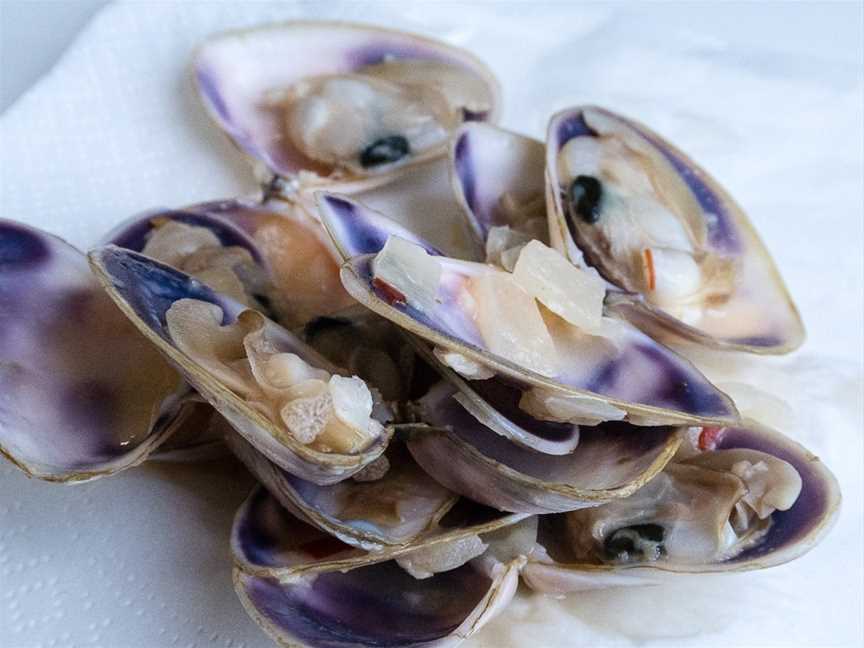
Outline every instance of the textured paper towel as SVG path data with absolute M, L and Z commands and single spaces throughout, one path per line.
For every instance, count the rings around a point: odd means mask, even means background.
M 837 472 L 846 498 L 839 522 L 824 544 L 796 563 L 762 573 L 686 581 L 665 587 L 586 594 L 560 601 L 524 594 L 472 642 L 473 646 L 680 645 L 855 645 L 862 637 L 862 296 L 862 55 L 860 6 L 547 5 L 464 3 L 179 4 L 138 2 L 114 5 L 101 12 L 52 71 L 0 118 L 0 215 L 36 224 L 85 248 L 116 222 L 140 210 L 247 193 L 255 189 L 247 166 L 202 115 L 187 80 L 189 53 L 206 35 L 220 30 L 297 17 L 324 17 L 368 21 L 427 33 L 472 49 L 489 63 L 504 83 L 505 125 L 541 138 L 550 112 L 574 103 L 599 103 L 641 119 L 680 145 L 719 177 L 748 210 L 783 272 L 808 326 L 809 342 L 795 357 L 761 362 L 706 357 L 701 363 L 735 395 L 811 447 Z M 268 639 L 247 619 L 231 590 L 227 540 L 231 516 L 252 482 L 229 461 L 193 467 L 148 465 L 90 485 L 63 487 L 31 481 L 4 463 L 0 474 L 0 646 L 268 646 Z M 748 392 L 739 383 L 753 383 L 789 404 Z

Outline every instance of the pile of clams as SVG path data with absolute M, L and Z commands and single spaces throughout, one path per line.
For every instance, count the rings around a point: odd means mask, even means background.
M 207 114 L 252 163 L 262 194 L 144 213 L 122 223 L 86 254 L 48 233 L 5 219 L 0 225 L 0 452 L 31 477 L 68 483 L 97 479 L 152 459 L 196 460 L 230 449 L 260 481 L 236 515 L 231 537 L 236 592 L 249 615 L 280 645 L 320 647 L 455 645 L 507 607 L 519 583 L 555 596 L 592 588 L 652 583 L 697 573 L 751 570 L 784 563 L 808 551 L 830 527 L 840 503 L 837 481 L 816 457 L 781 433 L 740 417 L 735 404 L 687 359 L 694 347 L 764 354 L 787 353 L 803 343 L 803 325 L 775 266 L 742 210 L 716 181 L 671 143 L 634 120 L 591 105 L 568 108 L 551 117 L 545 143 L 493 126 L 501 108 L 498 82 L 482 62 L 455 47 L 417 36 L 352 24 L 302 22 L 221 35 L 201 45 L 193 61 L 194 82 Z

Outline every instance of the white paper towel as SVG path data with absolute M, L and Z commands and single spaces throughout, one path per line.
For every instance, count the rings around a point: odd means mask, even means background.
M 837 472 L 844 490 L 845 506 L 835 530 L 821 546 L 794 564 L 761 573 L 686 581 L 665 587 L 584 594 L 562 602 L 524 594 L 472 642 L 473 646 L 752 645 L 856 645 L 862 638 L 862 228 L 862 13 L 860 5 L 591 5 L 520 3 L 126 3 L 110 6 L 95 18 L 58 65 L 0 118 L 0 216 L 33 223 L 85 248 L 119 220 L 143 209 L 248 193 L 254 189 L 248 166 L 205 118 L 191 91 L 187 68 L 193 46 L 215 31 L 298 17 L 336 18 L 372 22 L 426 33 L 472 49 L 493 67 L 504 85 L 504 125 L 541 138 L 550 112 L 575 103 L 598 103 L 639 118 L 678 144 L 714 173 L 745 206 L 778 262 L 808 326 L 809 342 L 795 357 L 756 362 L 704 361 L 718 381 L 752 382 L 789 402 L 789 409 L 753 405 L 811 447 Z M 66 488 L 32 481 L 4 463 L 0 474 L 0 646 L 268 646 L 270 641 L 247 619 L 231 589 L 227 540 L 232 514 L 252 482 L 231 461 L 192 467 L 148 465 L 96 483 Z

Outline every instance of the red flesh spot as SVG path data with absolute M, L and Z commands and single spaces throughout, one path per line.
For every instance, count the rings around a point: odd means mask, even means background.
M 718 442 L 720 441 L 726 428 L 717 426 L 711 426 L 709 427 L 703 427 L 698 440 L 698 448 L 703 451 L 715 450 Z
M 379 278 L 374 278 L 372 282 L 373 286 L 389 304 L 400 303 L 406 303 L 407 300 L 405 295 L 389 284 Z
M 653 291 L 656 289 L 656 278 L 654 266 L 652 249 L 643 249 L 643 255 L 646 271 L 648 290 Z

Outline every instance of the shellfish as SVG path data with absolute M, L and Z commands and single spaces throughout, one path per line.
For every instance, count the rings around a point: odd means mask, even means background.
M 349 23 L 297 22 L 218 36 L 201 46 L 194 61 L 194 75 L 199 95 L 212 119 L 261 170 L 259 174 L 267 183 L 274 174 L 288 194 L 311 187 L 338 187 L 340 191 L 356 190 L 389 181 L 395 173 L 445 153 L 450 133 L 465 120 L 494 120 L 498 110 L 498 86 L 490 71 L 472 55 L 444 43 L 409 34 Z
M 735 404 L 666 341 L 774 354 L 792 349 L 803 341 L 803 327 L 769 256 L 729 194 L 682 153 L 643 126 L 596 107 L 569 109 L 551 118 L 547 144 L 492 126 L 500 104 L 497 83 L 483 63 L 455 47 L 407 34 L 345 23 L 292 23 L 219 36 L 201 46 L 194 61 L 195 85 L 210 117 L 255 164 L 263 194 L 141 214 L 110 232 L 88 258 L 53 236 L 0 220 L 0 450 L 30 474 L 57 481 L 83 480 L 135 465 L 160 448 L 165 458 L 228 447 L 260 482 L 235 517 L 231 535 L 235 589 L 248 614 L 279 644 L 317 647 L 454 645 L 474 633 L 513 598 L 520 574 L 532 588 L 557 595 L 590 587 L 645 583 L 676 575 L 768 567 L 802 555 L 829 529 L 841 498 L 834 476 L 801 446 L 753 422 L 741 423 Z
M 113 300 L 147 338 L 181 371 L 186 379 L 231 425 L 270 460 L 300 477 L 325 485 L 345 479 L 381 456 L 392 433 L 371 417 L 374 399 L 361 379 L 341 376 L 339 370 L 297 338 L 256 311 L 214 291 L 193 278 L 139 254 L 108 245 L 89 254 L 93 270 Z
M 367 307 L 431 343 L 493 371 L 538 388 L 541 399 L 550 391 L 571 402 L 574 417 L 591 416 L 591 408 L 605 407 L 606 419 L 618 417 L 641 422 L 663 423 L 736 420 L 735 406 L 687 361 L 619 319 L 597 315 L 605 329 L 601 335 L 588 334 L 550 310 L 536 305 L 534 298 L 511 280 L 511 273 L 486 265 L 442 257 L 437 249 L 397 223 L 345 197 L 321 193 L 318 206 L 323 223 L 346 261 L 342 271 L 343 283 L 350 294 Z M 392 261 L 386 278 L 380 261 L 388 256 Z M 513 307 L 521 314 L 519 318 L 510 317 Z
M 761 353 L 784 353 L 799 347 L 804 338 L 804 329 L 796 309 L 771 258 L 740 207 L 714 179 L 677 148 L 641 124 L 600 108 L 590 106 L 567 109 L 554 115 L 549 122 L 546 165 L 552 242 L 577 265 L 591 264 L 623 292 L 612 292 L 611 307 L 658 339 L 687 341 L 718 348 Z
M 777 432 L 749 420 L 741 426 L 711 430 L 701 434 L 704 450 L 688 453 L 633 497 L 594 509 L 545 518 L 537 540 L 544 549 L 531 560 L 523 572 L 524 580 L 534 589 L 557 594 L 588 588 L 657 582 L 674 575 L 753 570 L 782 564 L 807 552 L 830 529 L 839 508 L 840 494 L 836 478 L 808 450 Z
M 142 338 L 104 293 L 87 268 L 86 256 L 62 240 L 33 228 L 0 219 L 0 392 L 0 452 L 31 476 L 53 481 L 83 481 L 107 475 L 139 463 L 172 433 L 186 393 L 177 375 Z M 127 363 L 118 364 L 117 357 L 124 357 Z

